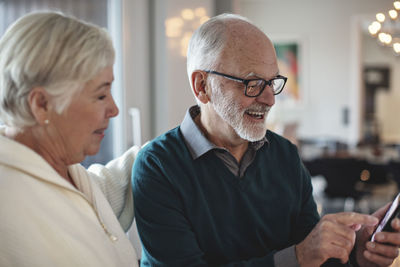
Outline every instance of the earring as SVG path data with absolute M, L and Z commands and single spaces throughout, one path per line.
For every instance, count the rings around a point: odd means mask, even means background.
M 49 120 L 47 118 L 45 121 L 44 119 L 44 124 L 48 125 L 49 124 Z

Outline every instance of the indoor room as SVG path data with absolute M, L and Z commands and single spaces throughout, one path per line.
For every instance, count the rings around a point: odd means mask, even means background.
M 65 13 L 107 29 L 111 36 L 115 50 L 114 79 L 111 91 L 120 114 L 111 120 L 98 153 L 87 157 L 81 164 L 87 167 L 95 163 L 104 164 L 117 157 L 133 146 L 140 148 L 150 141 L 182 123 L 189 107 L 197 104 L 187 76 L 186 60 L 189 41 L 194 31 L 212 17 L 224 13 L 235 13 L 248 18 L 268 36 L 274 45 L 280 74 L 288 78 L 283 92 L 276 96 L 274 105 L 269 112 L 267 121 L 268 129 L 286 138 L 295 145 L 303 164 L 310 173 L 314 198 L 320 215 L 345 211 L 371 214 L 394 198 L 399 191 L 400 185 L 400 63 L 400 2 L 391 0 L 350 0 L 346 1 L 304 0 L 300 1 L 290 0 L 0 0 L 0 37 L 4 34 L 8 26 L 23 15 L 34 11 L 51 10 Z M 138 254 L 142 253 L 135 223 L 128 234 Z

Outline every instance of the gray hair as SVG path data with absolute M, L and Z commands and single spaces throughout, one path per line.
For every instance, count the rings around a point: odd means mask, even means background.
M 193 34 L 189 43 L 187 55 L 187 73 L 190 81 L 192 72 L 196 70 L 210 70 L 216 67 L 221 52 L 226 44 L 228 23 L 232 21 L 244 21 L 252 24 L 248 19 L 240 15 L 224 13 L 220 15 L 213 17 L 200 26 Z
M 99 27 L 56 12 L 41 12 L 39 13 L 32 13 L 22 17 L 10 26 L 0 41 L 0 119 L 7 125 L 21 128 L 34 125 L 36 122 L 31 112 L 28 101 L 28 95 L 33 87 L 42 87 L 53 97 L 56 113 L 62 113 L 70 103 L 73 95 L 80 92 L 86 82 L 92 79 L 104 68 L 114 64 L 114 49 L 110 38 L 106 30 Z

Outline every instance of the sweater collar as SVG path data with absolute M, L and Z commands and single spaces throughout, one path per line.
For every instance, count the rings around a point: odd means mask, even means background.
M 72 191 L 78 192 L 80 193 L 77 189 L 59 175 L 53 167 L 38 154 L 34 151 L 28 147 L 20 143 L 6 137 L 5 136 L 5 126 L 0 126 L 0 165 L 4 165 L 22 172 L 29 174 L 37 179 L 63 187 Z M 70 165 L 68 169 L 75 168 L 74 165 Z

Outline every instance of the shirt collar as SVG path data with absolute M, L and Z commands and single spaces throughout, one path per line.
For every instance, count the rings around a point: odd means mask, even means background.
M 217 149 L 219 150 L 221 149 L 226 150 L 223 148 L 218 147 L 207 139 L 203 133 L 194 120 L 200 113 L 200 106 L 196 105 L 189 108 L 180 126 L 180 130 L 183 136 L 185 142 L 188 147 L 190 152 L 193 159 L 196 159 L 211 150 Z M 259 150 L 265 143 L 269 144 L 265 135 L 264 138 L 258 141 L 249 143 L 249 149 Z
M 188 147 L 193 159 L 196 159 L 202 155 L 213 149 L 217 147 L 206 138 L 198 126 L 194 121 L 195 117 L 200 114 L 200 107 L 196 105 L 189 108 L 185 116 L 185 117 L 180 126 L 180 129 L 184 139 Z

